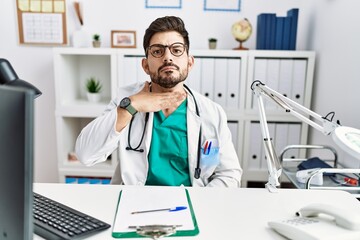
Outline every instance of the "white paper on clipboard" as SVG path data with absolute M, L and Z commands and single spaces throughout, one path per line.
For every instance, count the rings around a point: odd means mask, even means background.
M 176 230 L 194 230 L 195 228 L 185 188 L 179 187 L 143 187 L 139 188 L 126 188 L 122 190 L 113 226 L 113 232 L 131 232 L 135 231 L 128 226 L 141 226 L 158 224 L 161 225 L 180 225 Z M 185 210 L 171 212 L 167 211 L 152 212 L 148 213 L 132 214 L 132 212 L 158 209 L 171 208 L 177 207 L 178 206 L 187 206 Z

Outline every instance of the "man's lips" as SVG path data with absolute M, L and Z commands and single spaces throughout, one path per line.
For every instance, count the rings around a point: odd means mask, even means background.
M 177 70 L 179 69 L 175 66 L 165 66 L 161 68 L 160 67 L 160 71 L 170 71 Z

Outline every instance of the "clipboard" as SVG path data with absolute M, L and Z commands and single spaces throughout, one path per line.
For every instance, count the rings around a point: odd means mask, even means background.
M 117 238 L 133 238 L 144 237 L 137 232 L 134 228 L 128 226 L 147 226 L 151 225 L 172 224 L 176 226 L 176 232 L 168 237 L 183 236 L 194 236 L 198 234 L 199 230 L 193 208 L 188 190 L 182 187 L 155 187 L 145 186 L 147 187 L 126 188 L 120 191 L 112 229 L 112 237 Z M 176 206 L 174 205 L 180 205 L 188 207 L 185 211 L 171 212 L 166 211 L 160 212 L 154 212 L 138 214 L 130 214 L 135 211 L 154 209 L 159 209 Z

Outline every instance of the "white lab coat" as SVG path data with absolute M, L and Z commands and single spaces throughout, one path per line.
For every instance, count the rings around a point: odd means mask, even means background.
M 197 114 L 193 97 L 189 93 L 187 98 L 188 102 L 187 112 L 188 146 L 188 154 L 189 170 L 192 186 L 215 186 L 240 187 L 242 171 L 231 137 L 231 133 L 227 125 L 227 118 L 223 109 L 217 104 L 197 92 L 193 91 L 199 110 L 200 118 Z M 119 161 L 114 173 L 112 180 L 113 184 L 137 185 L 144 185 L 147 179 L 148 167 L 148 153 L 150 148 L 152 136 L 153 117 L 153 113 L 149 113 L 149 119 L 146 128 L 144 139 L 140 147 L 145 151 L 141 153 L 124 149 L 128 146 L 128 139 L 129 125 L 124 128 L 120 133 L 115 131 L 115 124 L 117 116 L 117 107 L 121 99 L 139 92 L 143 87 L 145 83 L 138 83 L 119 89 L 117 98 L 111 101 L 104 113 L 86 126 L 79 135 L 76 144 L 76 153 L 79 160 L 86 165 L 89 166 L 105 161 L 110 154 L 118 148 Z M 206 140 L 213 139 L 219 144 L 218 161 L 206 159 L 200 162 L 201 174 L 199 179 L 194 178 L 194 172 L 197 164 L 198 144 L 200 125 L 202 130 L 201 142 L 202 146 Z M 131 129 L 131 146 L 134 148 L 139 145 L 145 122 L 145 113 L 140 112 L 135 115 Z

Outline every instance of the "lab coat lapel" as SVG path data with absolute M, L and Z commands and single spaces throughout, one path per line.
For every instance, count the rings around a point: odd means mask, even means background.
M 194 176 L 194 172 L 197 165 L 198 144 L 201 121 L 200 117 L 196 114 L 196 110 L 194 101 L 192 97 L 188 97 L 187 119 L 187 124 L 188 146 L 188 155 L 189 167 L 189 171 L 193 186 L 202 185 L 203 185 L 200 180 L 201 179 L 195 179 Z
M 150 112 L 149 115 L 148 123 L 147 124 L 145 136 L 144 135 L 145 144 L 146 160 L 148 155 L 151 143 L 152 135 L 153 123 L 154 113 L 152 112 Z

